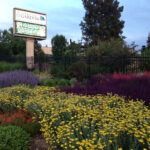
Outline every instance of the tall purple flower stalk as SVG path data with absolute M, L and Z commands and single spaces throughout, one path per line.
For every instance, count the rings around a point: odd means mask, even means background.
M 31 72 L 27 71 L 17 70 L 9 72 L 5 72 L 1 74 L 0 75 L 0 88 L 6 87 L 10 87 L 11 86 L 20 84 L 23 85 L 23 84 L 28 85 L 34 86 L 38 84 L 39 82 L 39 78 Z

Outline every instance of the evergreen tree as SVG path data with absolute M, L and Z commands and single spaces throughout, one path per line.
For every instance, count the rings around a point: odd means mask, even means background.
M 67 38 L 66 40 L 65 36 L 61 35 L 57 35 L 53 37 L 51 41 L 52 47 L 53 56 L 55 57 L 59 57 L 63 56 L 64 53 L 66 49 L 67 43 Z
M 120 7 L 119 4 L 118 0 L 82 0 L 83 2 L 84 7 L 86 11 L 85 16 L 83 20 L 80 25 L 81 27 L 84 40 L 88 42 L 88 43 L 97 44 L 99 40 L 105 41 L 103 40 L 109 40 L 112 38 L 122 38 L 122 30 L 124 26 L 124 21 L 120 20 L 121 14 L 121 13 L 123 10 L 123 6 Z

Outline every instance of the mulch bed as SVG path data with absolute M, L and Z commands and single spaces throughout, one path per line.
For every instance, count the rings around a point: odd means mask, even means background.
M 48 144 L 47 144 L 44 138 L 41 134 L 36 134 L 38 135 L 33 136 L 31 139 L 29 150 L 48 150 L 49 147 L 51 150 L 58 150 L 53 148 Z

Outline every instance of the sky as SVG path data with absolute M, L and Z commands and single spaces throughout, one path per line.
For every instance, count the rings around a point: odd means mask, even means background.
M 82 32 L 80 27 L 79 25 L 81 21 L 82 21 L 85 14 L 85 11 L 82 2 L 82 0 L 0 0 L 0 28 L 1 30 L 8 29 L 13 26 L 13 8 L 20 8 L 45 13 L 47 14 L 47 29 L 48 27 L 47 35 L 47 39 L 40 42 L 44 46 L 51 46 L 51 40 L 56 34 L 63 35 L 67 38 L 68 42 L 71 39 L 76 42 L 81 41 L 82 36 Z M 146 40 L 147 42 L 148 35 L 150 32 L 150 0 L 117 0 L 120 2 L 120 6 L 124 6 L 124 10 L 122 13 L 121 20 L 125 20 L 125 25 L 123 31 L 123 35 L 127 38 L 124 40 L 128 43 L 126 44 L 130 44 L 133 42 L 138 45 L 138 48 L 141 48 L 142 45 L 146 45 Z

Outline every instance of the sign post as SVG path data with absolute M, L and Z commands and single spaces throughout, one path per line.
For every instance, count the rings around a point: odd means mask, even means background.
M 32 11 L 22 9 L 18 8 L 14 8 L 13 13 L 13 32 L 14 36 L 17 36 L 26 38 L 26 64 L 28 69 L 32 69 L 34 66 L 34 39 L 45 40 L 47 36 L 47 18 L 46 14 Z
M 28 69 L 32 69 L 34 66 L 34 39 L 27 38 L 26 41 L 26 65 Z

